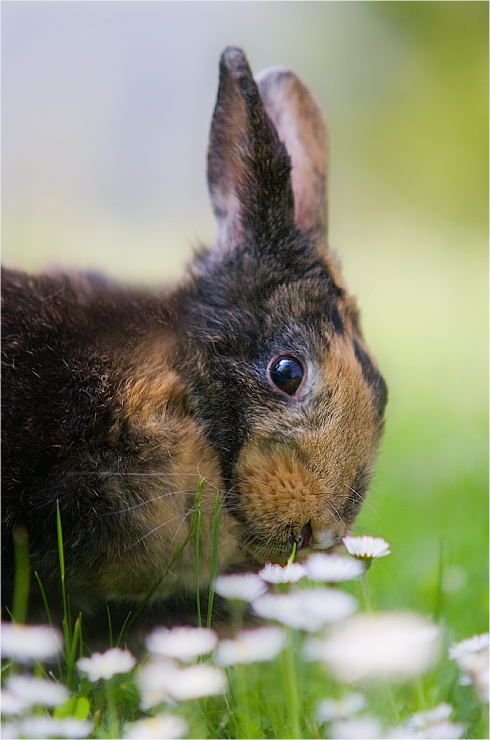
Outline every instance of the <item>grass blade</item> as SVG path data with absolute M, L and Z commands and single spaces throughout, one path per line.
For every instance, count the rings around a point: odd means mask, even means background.
M 30 574 L 29 561 L 28 535 L 26 528 L 18 525 L 13 532 L 14 547 L 15 569 L 14 594 L 12 610 L 12 620 L 18 624 L 24 624 L 26 619 L 28 603 Z
M 66 653 L 67 657 L 71 652 L 71 637 L 70 622 L 67 604 L 67 599 L 65 585 L 65 567 L 62 530 L 60 511 L 59 504 L 59 500 L 57 500 L 57 509 L 56 513 L 57 519 L 57 527 L 58 549 L 59 561 L 60 565 L 63 613 L 63 630 L 65 639 Z
M 200 600 L 200 583 L 199 560 L 199 540 L 201 521 L 201 500 L 204 483 L 204 479 L 199 478 L 198 487 L 196 493 L 195 504 L 196 506 L 191 526 L 194 524 L 194 518 L 195 520 L 195 535 L 196 543 L 195 547 L 196 557 L 196 595 L 197 615 L 198 627 L 202 627 L 201 609 Z
M 213 528 L 213 538 L 212 553 L 210 577 L 207 618 L 206 625 L 209 629 L 211 625 L 213 603 L 214 599 L 214 591 L 213 584 L 217 571 L 218 551 L 219 529 L 219 522 L 220 506 L 221 502 L 220 497 L 220 493 L 218 490 L 216 497 L 214 517 Z

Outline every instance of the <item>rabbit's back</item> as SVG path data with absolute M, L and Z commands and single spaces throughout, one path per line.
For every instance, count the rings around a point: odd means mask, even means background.
M 163 299 L 100 284 L 86 277 L 56 276 L 29 276 L 4 269 L 2 277 L 3 320 L 2 325 L 2 422 L 3 538 L 4 598 L 11 592 L 13 560 L 11 532 L 20 525 L 28 530 L 31 567 L 41 573 L 46 593 L 58 591 L 60 583 L 56 519 L 57 505 L 60 509 L 68 584 L 76 607 L 90 611 L 109 600 L 133 602 L 145 598 L 189 533 L 199 478 L 207 480 L 202 495 L 203 532 L 201 545 L 205 554 L 202 570 L 203 583 L 209 577 L 212 521 L 217 492 L 223 488 L 218 461 L 194 417 L 185 382 L 175 369 L 183 362 L 173 326 L 172 311 Z M 188 544 L 157 596 L 195 588 L 193 543 Z M 233 561 L 235 546 L 233 524 L 222 519 L 223 557 Z

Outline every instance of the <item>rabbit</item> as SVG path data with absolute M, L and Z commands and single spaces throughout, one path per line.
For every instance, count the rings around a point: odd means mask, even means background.
M 61 612 L 61 585 L 57 527 L 57 507 L 61 524 L 66 589 L 73 614 L 82 613 L 86 624 L 107 622 L 107 606 L 126 615 L 152 593 L 141 619 L 169 625 L 193 620 L 186 611 L 200 589 L 207 592 L 211 575 L 215 501 L 220 497 L 217 573 L 256 569 L 266 562 L 285 564 L 294 549 L 300 561 L 316 550 L 335 550 L 352 527 L 369 487 L 383 431 L 387 386 L 363 339 L 356 302 L 348 292 L 327 241 L 327 158 L 325 124 L 318 106 L 297 75 L 283 67 L 269 67 L 254 78 L 243 50 L 229 46 L 221 55 L 217 98 L 210 129 L 207 178 L 218 231 L 212 248 L 200 247 L 178 285 L 158 293 L 119 285 L 90 274 L 31 274 L 5 269 L 2 274 L 2 443 L 2 571 L 4 618 L 11 612 L 15 571 L 14 535 L 27 534 L 31 575 L 28 620 L 47 619 L 38 579 L 53 613 Z M 172 557 L 189 536 L 199 478 L 203 483 L 197 585 L 195 539 L 189 541 L 172 564 Z

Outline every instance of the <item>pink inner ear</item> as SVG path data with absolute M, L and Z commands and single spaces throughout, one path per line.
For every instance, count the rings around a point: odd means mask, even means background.
M 291 72 L 281 67 L 272 67 L 261 72 L 256 78 L 257 83 L 268 114 L 274 124 L 280 139 L 285 145 L 290 156 L 292 165 L 292 181 L 295 200 L 295 220 L 297 225 L 325 233 L 327 226 L 326 204 L 327 200 L 327 160 L 325 127 L 320 109 L 303 83 Z
M 242 231 L 241 224 L 241 222 L 237 218 L 234 223 L 233 236 L 234 234 L 234 243 L 237 244 L 239 243 Z

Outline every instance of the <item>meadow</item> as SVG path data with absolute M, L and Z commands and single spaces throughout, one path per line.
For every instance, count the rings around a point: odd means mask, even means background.
M 213 580 L 206 613 L 198 611 L 198 627 L 155 628 L 146 638 L 147 655 L 139 661 L 124 646 L 124 633 L 114 637 L 114 645 L 104 652 L 87 653 L 83 640 L 83 619 L 72 623 L 66 611 L 62 632 L 48 625 L 23 626 L 22 579 L 13 606 L 19 623 L 2 624 L 3 687 L 2 692 L 2 738 L 436 738 L 486 737 L 488 730 L 488 632 L 449 645 L 450 632 L 440 612 L 437 620 L 407 610 L 375 611 L 370 595 L 369 572 L 375 562 L 390 556 L 389 543 L 380 537 L 344 537 L 347 556 L 316 553 L 302 563 L 294 562 L 294 551 L 286 567 L 268 564 L 260 572 L 220 576 Z M 232 609 L 234 634 L 220 639 L 210 627 L 215 592 L 228 599 Z M 198 488 L 190 537 L 199 539 L 200 501 Z M 242 627 L 246 609 L 265 620 L 262 626 Z M 61 581 L 64 585 L 63 539 L 58 516 Z M 214 523 L 218 522 L 219 496 Z M 63 600 L 70 600 L 63 587 Z
M 114 653 L 77 665 L 83 625 L 67 624 L 62 635 L 21 629 L 20 648 L 15 634 L 3 636 L 2 737 L 379 738 L 488 738 L 488 4 L 479 2 L 331 3 L 200 3 L 194 6 L 195 22 L 184 13 L 189 3 L 72 4 L 74 13 L 90 13 L 95 6 L 124 6 L 133 16 L 128 31 L 117 25 L 125 51 L 144 13 L 168 13 L 154 38 L 142 31 L 147 56 L 121 57 L 129 68 L 144 58 L 146 73 L 171 66 L 161 39 L 167 32 L 194 44 L 208 12 L 212 53 L 209 114 L 213 101 L 217 61 L 222 41 L 242 44 L 257 67 L 283 62 L 301 67 L 330 117 L 331 145 L 330 242 L 340 255 L 347 284 L 357 296 L 367 341 L 390 388 L 385 433 L 376 473 L 353 535 L 380 538 L 389 543 L 390 555 L 365 559 L 345 554 L 344 560 L 371 564 L 366 571 L 342 581 L 310 572 L 292 584 L 290 571 L 275 574 L 277 582 L 264 581 L 274 597 L 329 590 L 316 624 L 293 622 L 277 611 L 266 621 L 272 631 L 223 646 L 207 632 L 184 637 L 196 654 L 182 657 L 179 634 L 170 635 L 170 647 L 156 634 L 147 658 L 135 660 L 114 634 Z M 156 214 L 126 207 L 126 190 L 103 198 L 101 184 L 113 177 L 84 165 L 78 173 L 76 156 L 62 149 L 71 134 L 54 135 L 58 106 L 46 126 L 59 144 L 60 170 L 50 182 L 56 159 L 36 160 L 36 152 L 51 152 L 48 141 L 22 139 L 32 119 L 41 131 L 44 119 L 29 107 L 42 98 L 26 94 L 27 107 L 17 119 L 8 117 L 31 84 L 40 88 L 43 59 L 61 59 L 71 71 L 68 48 L 85 47 L 84 24 L 68 19 L 67 4 L 11 4 L 3 14 L 4 93 L 3 258 L 33 270 L 51 262 L 101 269 L 119 278 L 150 282 L 159 274 L 167 280 L 181 273 L 193 233 L 212 242 L 214 223 L 199 216 L 208 206 L 202 175 L 203 202 L 190 205 L 187 175 L 182 209 L 167 199 Z M 104 36 L 96 71 L 76 90 L 80 97 L 107 77 Z M 21 30 L 8 37 L 15 13 L 32 15 L 37 5 L 33 37 Z M 144 179 L 129 154 L 126 189 L 133 193 Z M 27 163 L 26 151 L 36 164 L 18 182 L 11 174 L 11 162 Z M 92 145 L 76 125 L 71 135 L 88 163 Z M 116 143 L 149 140 L 152 127 L 112 138 Z M 49 49 L 42 34 L 55 34 L 57 7 L 64 16 L 59 50 L 51 35 Z M 21 74 L 4 60 L 10 48 L 22 55 Z M 88 182 L 85 194 L 62 179 L 69 168 L 75 181 Z M 198 150 L 204 152 L 208 121 L 204 115 Z M 180 681 L 195 695 L 171 693 Z M 425 643 L 425 648 L 408 656 L 404 648 Z M 271 39 L 288 39 L 297 25 L 295 45 Z M 236 599 L 237 623 L 246 598 Z M 157 109 L 141 93 L 149 116 Z M 181 98 L 170 98 L 170 110 L 184 104 Z M 152 152 L 148 190 L 154 185 Z M 41 13 L 46 13 L 44 32 L 39 32 Z M 96 202 L 91 211 L 88 205 L 92 188 Z M 29 63 L 28 41 L 36 52 Z M 169 184 L 170 167 L 161 176 Z M 209 616 L 201 614 L 204 630 Z

